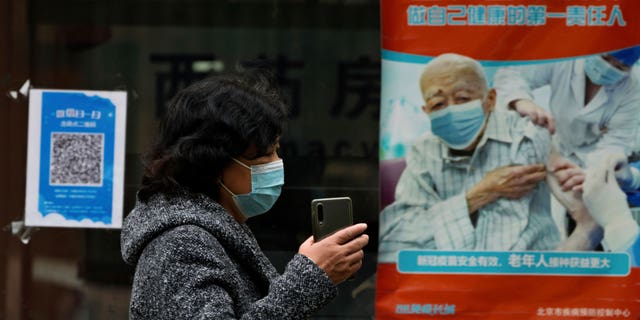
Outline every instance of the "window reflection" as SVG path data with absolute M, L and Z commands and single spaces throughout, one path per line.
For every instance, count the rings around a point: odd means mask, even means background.
M 128 103 L 125 172 L 125 214 L 132 208 L 141 172 L 140 155 L 151 141 L 158 121 L 168 101 L 179 89 L 210 74 L 232 69 L 266 66 L 273 71 L 290 106 L 290 122 L 281 142 L 281 152 L 285 164 L 286 184 L 281 198 L 270 213 L 250 220 L 249 224 L 265 251 L 280 270 L 310 233 L 310 200 L 317 197 L 351 196 L 354 206 L 354 221 L 368 222 L 370 238 L 365 263 L 356 280 L 344 284 L 339 297 L 317 316 L 348 319 L 372 317 L 374 301 L 372 276 L 375 271 L 378 203 L 378 132 L 380 76 L 379 2 L 370 0 L 270 0 L 108 1 L 98 0 L 30 1 L 8 0 L 28 7 L 30 50 L 30 78 L 35 87 L 61 89 L 128 90 Z M 4 284 L 7 289 L 20 287 L 24 303 L 21 319 L 126 319 L 133 268 L 123 263 L 119 251 L 119 232 L 103 230 L 45 229 L 37 230 L 28 246 L 19 247 L 24 260 L 16 262 L 30 270 L 21 280 Z

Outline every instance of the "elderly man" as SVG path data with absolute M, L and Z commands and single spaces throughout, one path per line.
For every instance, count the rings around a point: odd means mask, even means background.
M 423 110 L 431 120 L 432 133 L 421 138 L 407 155 L 407 166 L 398 183 L 394 202 L 381 212 L 379 260 L 385 262 L 395 261 L 398 251 L 404 249 L 485 250 L 542 250 L 557 249 L 560 243 L 560 234 L 550 214 L 550 190 L 543 181 L 547 175 L 545 167 L 550 155 L 550 136 L 547 130 L 535 126 L 531 122 L 515 113 L 494 111 L 496 92 L 490 89 L 480 64 L 471 58 L 455 54 L 444 54 L 428 62 L 421 76 L 420 87 L 425 103 Z M 571 196 L 564 204 L 571 206 Z M 578 248 L 581 244 L 570 247 Z

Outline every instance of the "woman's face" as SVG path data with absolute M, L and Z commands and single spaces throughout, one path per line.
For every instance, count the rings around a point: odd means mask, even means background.
M 221 182 L 232 192 L 237 195 L 250 193 L 252 189 L 251 182 L 251 170 L 239 164 L 234 161 L 230 161 L 228 165 L 223 169 L 221 177 Z M 282 159 L 278 156 L 279 142 L 278 142 L 264 155 L 257 156 L 256 148 L 252 145 L 240 156 L 236 157 L 237 160 L 248 166 L 264 164 Z M 222 188 L 220 188 L 220 204 L 240 222 L 244 222 L 245 218 L 235 204 L 231 194 Z

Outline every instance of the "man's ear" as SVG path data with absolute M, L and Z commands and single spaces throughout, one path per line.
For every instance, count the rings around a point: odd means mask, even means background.
M 497 96 L 496 90 L 492 88 L 488 92 L 486 100 L 484 105 L 483 106 L 485 113 L 488 113 L 494 110 L 496 102 Z

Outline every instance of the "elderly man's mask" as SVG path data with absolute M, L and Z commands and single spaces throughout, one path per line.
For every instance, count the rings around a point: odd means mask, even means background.
M 462 150 L 466 149 L 476 140 L 482 129 L 486 119 L 482 106 L 482 100 L 476 99 L 463 104 L 449 106 L 443 109 L 435 111 L 429 114 L 431 121 L 431 130 L 437 136 L 450 148 L 456 150 Z

